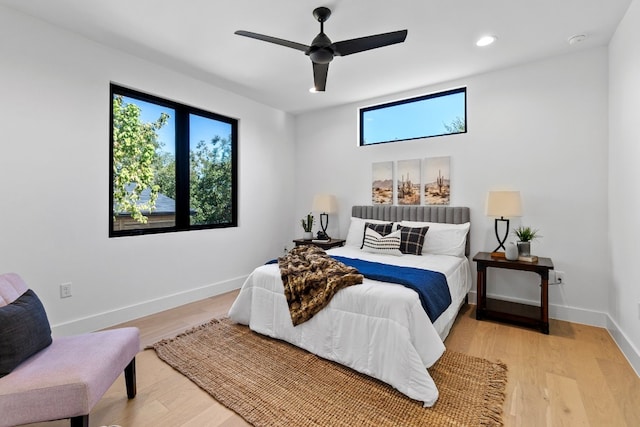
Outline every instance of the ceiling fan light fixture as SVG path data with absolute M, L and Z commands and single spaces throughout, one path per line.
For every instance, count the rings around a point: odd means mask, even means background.
M 494 43 L 497 39 L 497 37 L 493 35 L 487 35 L 482 37 L 476 41 L 476 46 L 481 47 L 489 46 L 490 45 Z
M 310 94 L 311 93 L 324 93 L 325 91 L 325 89 L 318 89 L 317 87 L 313 86 L 309 89 Z
M 320 24 L 320 33 L 315 37 L 310 45 L 295 42 L 279 38 L 243 30 L 236 30 L 235 34 L 271 43 L 304 52 L 311 59 L 314 78 L 314 87 L 309 92 L 324 92 L 326 88 L 327 75 L 330 62 L 337 56 L 345 56 L 382 47 L 404 42 L 407 35 L 408 29 L 356 38 L 333 43 L 329 37 L 324 33 L 324 23 L 331 14 L 331 10 L 325 7 L 319 7 L 313 10 L 313 15 Z

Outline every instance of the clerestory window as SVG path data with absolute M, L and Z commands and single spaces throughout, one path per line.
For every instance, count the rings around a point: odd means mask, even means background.
M 466 87 L 450 90 L 363 108 L 359 108 L 359 145 L 362 146 L 383 143 L 401 141 L 462 133 L 467 132 L 466 107 Z

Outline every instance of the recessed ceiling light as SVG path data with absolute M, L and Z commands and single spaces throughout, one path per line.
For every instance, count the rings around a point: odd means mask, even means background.
M 318 92 L 315 87 L 316 86 L 312 87 L 309 90 L 310 93 L 318 93 Z
M 476 43 L 477 46 L 482 47 L 490 45 L 494 43 L 497 39 L 497 37 L 492 35 L 488 35 L 480 38 Z

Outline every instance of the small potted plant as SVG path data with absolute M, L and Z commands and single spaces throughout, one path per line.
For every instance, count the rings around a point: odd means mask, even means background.
M 312 228 L 314 219 L 313 215 L 310 212 L 306 217 L 301 219 L 301 224 L 304 231 L 303 238 L 305 240 L 312 240 L 313 238 Z
M 530 256 L 530 242 L 535 239 L 543 236 L 538 235 L 539 230 L 527 226 L 518 226 L 513 232 L 518 239 L 517 245 L 518 247 L 518 252 L 520 256 Z

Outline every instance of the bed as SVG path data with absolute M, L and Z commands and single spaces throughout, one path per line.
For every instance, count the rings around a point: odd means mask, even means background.
M 229 317 L 235 322 L 247 325 L 255 332 L 286 341 L 326 359 L 334 361 L 389 384 L 410 398 L 423 402 L 424 406 L 432 406 L 438 398 L 438 388 L 426 369 L 435 363 L 445 351 L 444 341 L 472 285 L 470 265 L 468 260 L 470 215 L 467 207 L 393 206 L 354 206 L 345 246 L 328 250 L 327 254 L 332 256 L 436 271 L 444 274 L 451 296 L 451 304 L 432 323 L 415 291 L 400 285 L 365 278 L 362 284 L 346 287 L 335 294 L 327 306 L 309 320 L 294 327 L 290 315 L 278 264 L 268 264 L 256 268 L 245 281 L 229 312 Z M 415 228 L 429 226 L 420 255 L 403 254 L 399 256 L 367 252 L 361 249 L 366 223 L 382 223 L 389 222 Z

